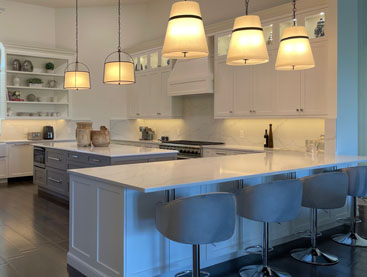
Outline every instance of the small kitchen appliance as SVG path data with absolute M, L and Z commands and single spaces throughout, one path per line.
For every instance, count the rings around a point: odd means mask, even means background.
M 153 140 L 153 137 L 155 133 L 151 128 L 147 127 L 139 127 L 140 132 L 142 133 L 142 137 L 141 140 Z
M 27 136 L 27 139 L 30 140 L 41 140 L 42 138 L 41 132 L 29 132 Z
M 53 140 L 54 138 L 54 130 L 53 126 L 44 126 L 43 129 L 43 139 L 48 140 Z
M 165 143 L 162 142 L 160 145 L 160 149 L 174 150 L 179 151 L 178 158 L 179 159 L 201 158 L 203 154 L 203 146 L 217 145 L 221 145 L 225 143 L 219 142 L 195 141 L 183 140 L 176 140 L 174 141 L 169 141 Z

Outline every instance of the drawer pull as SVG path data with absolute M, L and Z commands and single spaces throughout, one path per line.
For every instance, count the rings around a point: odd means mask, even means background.
M 78 159 L 79 157 L 80 156 L 74 155 L 72 155 L 72 158 Z
M 92 159 L 92 162 L 102 162 L 100 160 L 96 159 Z
M 47 179 L 50 181 L 52 181 L 58 183 L 63 183 L 61 181 L 56 179 L 50 178 Z
M 223 155 L 224 156 L 228 154 L 224 153 L 216 153 L 216 155 Z
M 48 157 L 48 159 L 56 161 L 61 161 L 61 159 L 53 157 Z

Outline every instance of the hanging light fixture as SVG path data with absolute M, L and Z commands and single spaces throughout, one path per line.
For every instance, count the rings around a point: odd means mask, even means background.
M 163 57 L 171 59 L 191 59 L 204 57 L 208 56 L 208 49 L 206 37 L 199 4 L 193 1 L 181 1 L 173 4 L 171 10 L 170 16 L 167 28 L 166 35 L 162 52 Z
M 78 53 L 79 52 L 78 45 L 78 0 L 76 0 L 76 62 L 68 64 L 64 72 L 64 88 L 70 90 L 86 90 L 91 88 L 90 77 L 90 72 L 88 67 L 83 63 L 79 62 L 79 58 Z
M 249 0 L 246 0 L 246 16 L 236 17 L 232 33 L 232 35 L 228 52 L 227 59 L 227 65 L 252 65 L 265 63 L 269 61 L 269 57 L 264 37 L 263 30 L 259 16 L 253 15 L 248 15 Z
M 280 42 L 275 68 L 278 70 L 288 71 L 295 70 L 303 70 L 313 68 L 315 64 L 313 56 L 312 51 L 306 29 L 304 26 L 296 26 L 296 0 L 293 0 L 293 26 L 288 28 L 284 29 Z
M 105 60 L 104 65 L 104 79 L 103 83 L 108 84 L 120 85 L 133 84 L 135 83 L 135 77 L 134 62 L 132 57 L 126 52 L 122 52 L 121 47 L 121 5 L 119 0 L 118 3 L 118 50 L 108 55 Z

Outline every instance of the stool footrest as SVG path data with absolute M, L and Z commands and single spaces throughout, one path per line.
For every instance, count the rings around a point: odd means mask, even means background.
M 306 238 L 311 238 L 312 236 L 311 232 L 308 230 L 306 231 L 302 231 L 298 232 L 295 234 L 297 237 Z M 317 237 L 319 237 L 323 235 L 321 234 L 323 233 L 319 232 L 317 233 Z
M 256 254 L 261 255 L 263 252 L 263 247 L 260 245 L 256 245 L 254 246 L 250 246 L 246 248 L 245 249 L 246 253 L 251 254 Z M 275 249 L 271 247 L 267 250 L 270 252 L 274 250 Z
M 336 220 L 339 224 L 340 223 L 348 225 L 351 225 L 353 222 L 353 218 L 347 217 L 349 218 L 339 218 Z M 363 222 L 358 218 L 357 217 L 356 222 L 357 224 Z
M 192 270 L 188 270 L 180 272 L 176 274 L 175 273 L 175 277 L 191 277 L 192 275 Z M 210 273 L 204 271 L 200 271 L 200 277 L 209 277 L 210 275 Z

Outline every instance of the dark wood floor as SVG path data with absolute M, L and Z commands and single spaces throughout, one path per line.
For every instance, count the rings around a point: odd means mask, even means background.
M 67 207 L 38 196 L 36 186 L 29 180 L 17 180 L 12 182 L 7 186 L 0 186 L 0 277 L 50 277 L 69 276 L 66 267 L 66 257 L 68 245 L 68 220 L 69 212 Z M 290 273 L 295 277 L 367 277 L 367 249 L 351 248 L 336 244 L 329 239 L 330 234 L 346 231 L 346 227 L 340 227 L 325 232 L 320 241 L 320 248 L 340 257 L 340 262 L 336 266 L 318 267 L 300 263 L 289 257 L 288 253 L 291 249 L 309 246 L 308 240 L 302 239 L 278 247 L 270 254 L 270 264 Z M 250 255 L 206 269 L 215 277 L 238 277 L 238 269 L 245 265 L 260 263 L 260 258 L 256 255 Z M 367 226 L 360 225 L 360 233 L 366 236 Z
M 66 257 L 68 246 L 68 211 L 67 207 L 53 203 L 53 202 L 37 196 L 37 187 L 29 180 L 18 180 L 15 182 L 11 182 L 6 186 L 0 186 L 0 277 L 17 277 L 21 276 L 34 277 L 55 277 L 68 276 L 66 265 Z

